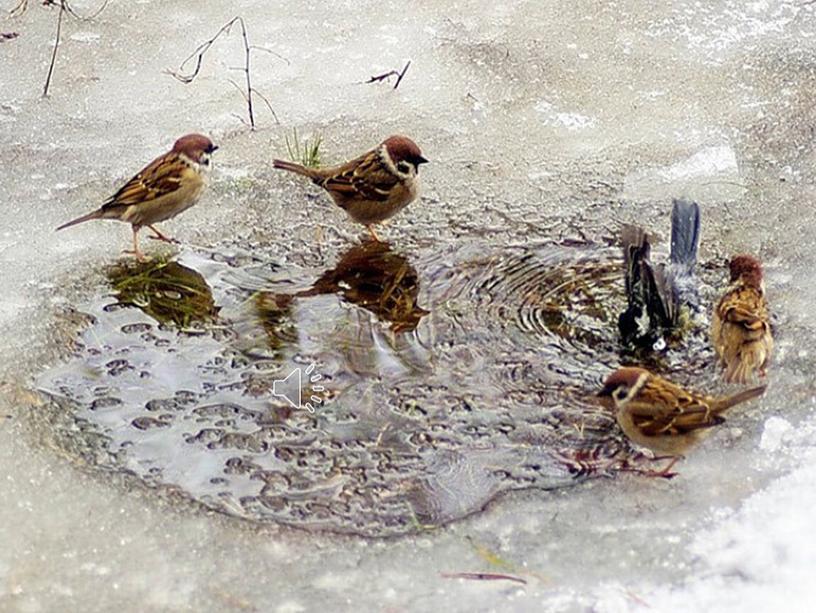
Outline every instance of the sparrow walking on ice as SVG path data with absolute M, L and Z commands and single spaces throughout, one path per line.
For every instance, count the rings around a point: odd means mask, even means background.
M 395 135 L 388 138 L 375 148 L 352 160 L 341 165 L 325 168 L 311 168 L 279 159 L 273 160 L 273 167 L 305 176 L 327 191 L 337 205 L 346 211 L 353 220 L 366 226 L 373 239 L 379 241 L 373 226 L 393 216 L 417 198 L 419 191 L 418 169 L 421 164 L 429 162 L 422 155 L 418 146 L 409 137 Z
M 133 253 L 140 261 L 146 258 L 139 248 L 138 233 L 141 228 L 147 226 L 156 234 L 150 237 L 170 243 L 175 241 L 160 232 L 154 225 L 160 222 L 172 218 L 195 204 L 204 189 L 211 162 L 211 155 L 217 148 L 208 137 L 200 134 L 188 134 L 178 139 L 171 150 L 155 159 L 131 179 L 97 210 L 70 221 L 57 228 L 59 230 L 94 219 L 113 219 L 131 224 L 133 234 Z

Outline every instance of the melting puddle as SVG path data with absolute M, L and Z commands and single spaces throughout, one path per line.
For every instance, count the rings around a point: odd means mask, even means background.
M 589 400 L 608 370 L 621 363 L 615 321 L 624 303 L 618 250 L 588 245 L 493 251 L 472 246 L 415 261 L 381 242 L 352 245 L 330 270 L 277 264 L 250 257 L 225 257 L 185 250 L 177 261 L 118 265 L 108 270 L 109 286 L 79 309 L 91 316 L 74 357 L 43 374 L 37 381 L 64 419 L 56 421 L 55 440 L 83 460 L 104 469 L 132 475 L 149 486 L 168 489 L 224 513 L 251 520 L 371 536 L 408 534 L 474 514 L 503 492 L 526 488 L 550 489 L 571 486 L 588 477 L 635 469 L 646 462 L 620 436 L 612 418 Z M 309 399 L 310 407 L 299 407 L 295 397 Z M 282 394 L 285 383 L 301 382 Z

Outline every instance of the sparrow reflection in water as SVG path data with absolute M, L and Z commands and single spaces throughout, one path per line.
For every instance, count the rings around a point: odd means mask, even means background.
M 161 323 L 173 323 L 181 327 L 187 327 L 196 322 L 211 321 L 216 319 L 219 309 L 214 302 L 211 288 L 200 273 L 175 261 L 166 261 L 144 262 L 131 260 L 127 262 L 122 262 L 110 267 L 107 272 L 108 279 L 113 287 L 119 304 L 137 307 Z
M 299 292 L 295 296 L 304 297 L 332 293 L 337 293 L 347 301 L 374 313 L 379 319 L 390 322 L 392 330 L 397 332 L 414 330 L 427 311 L 418 306 L 419 278 L 416 270 L 405 257 L 393 251 L 388 243 L 376 241 L 367 241 L 350 249 L 343 254 L 334 268 L 323 273 L 310 289 Z

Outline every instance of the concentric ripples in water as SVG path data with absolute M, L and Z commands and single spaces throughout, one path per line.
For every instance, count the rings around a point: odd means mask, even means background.
M 619 362 L 615 320 L 623 304 L 618 253 L 605 248 L 552 246 L 506 252 L 469 248 L 416 261 L 384 244 L 366 243 L 350 247 L 328 270 L 263 262 L 257 256 L 220 258 L 187 251 L 177 262 L 120 267 L 110 270 L 111 288 L 80 308 L 92 317 L 74 358 L 42 375 L 39 384 L 53 398 L 52 409 L 65 417 L 54 438 L 65 448 L 104 468 L 131 474 L 151 486 L 169 488 L 214 509 L 247 519 L 373 536 L 403 534 L 448 522 L 478 511 L 503 491 L 533 487 L 547 489 L 572 485 L 586 477 L 631 468 L 642 461 L 619 435 L 611 416 L 593 404 L 590 397 L 607 370 Z M 313 401 L 308 411 L 271 392 L 297 368 L 301 368 L 303 398 Z

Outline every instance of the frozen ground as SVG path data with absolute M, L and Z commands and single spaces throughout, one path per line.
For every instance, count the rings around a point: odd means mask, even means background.
M 15 611 L 384 609 L 389 610 L 731 610 L 810 610 L 816 591 L 808 580 L 816 568 L 816 543 L 809 525 L 816 496 L 814 393 L 814 150 L 816 47 L 813 6 L 792 2 L 504 2 L 333 2 L 295 3 L 243 0 L 227 4 L 154 1 L 112 3 L 93 21 L 66 20 L 50 99 L 39 99 L 54 35 L 55 15 L 35 2 L 21 18 L 0 20 L 0 31 L 21 34 L 0 44 L 0 200 L 5 219 L 0 230 L 0 413 L 7 416 L 0 426 L 0 608 Z M 424 171 L 425 196 L 385 229 L 403 253 L 488 240 L 502 247 L 559 235 L 567 218 L 613 234 L 616 222 L 638 220 L 665 235 L 668 197 L 682 193 L 701 200 L 704 218 L 702 260 L 716 267 L 733 251 L 756 251 L 766 263 L 770 299 L 777 316 L 778 349 L 768 393 L 761 403 L 737 415 L 682 466 L 682 475 L 671 482 L 631 477 L 595 481 L 556 493 L 525 491 L 502 499 L 477 516 L 417 537 L 383 541 L 311 535 L 231 519 L 137 487 L 115 475 L 95 471 L 58 447 L 36 418 L 37 399 L 26 391 L 40 371 L 63 358 L 73 332 L 64 322 L 72 304 L 81 304 L 103 283 L 102 268 L 127 241 L 128 229 L 98 222 L 55 235 L 51 228 L 97 204 L 115 185 L 185 132 L 203 130 L 219 141 L 219 173 L 203 203 L 166 227 L 187 243 L 208 246 L 228 237 L 251 247 L 282 233 L 298 250 L 278 257 L 331 261 L 358 234 L 320 200 L 305 200 L 303 186 L 270 171 L 269 158 L 285 154 L 284 138 L 296 126 L 302 135 L 320 129 L 326 158 L 340 159 L 395 131 L 411 134 L 433 162 Z M 244 110 L 228 69 L 241 61 L 238 36 L 215 45 L 197 82 L 184 86 L 164 74 L 237 12 L 246 17 L 252 42 L 275 53 L 254 55 L 254 84 L 269 100 L 281 123 L 259 108 L 259 131 L 249 134 L 234 114 Z M 504 571 L 526 578 L 527 584 L 448 579 L 441 572 Z M 356 83 L 405 63 L 414 62 L 398 90 Z M 76 10 L 90 12 L 96 3 L 76 0 Z

